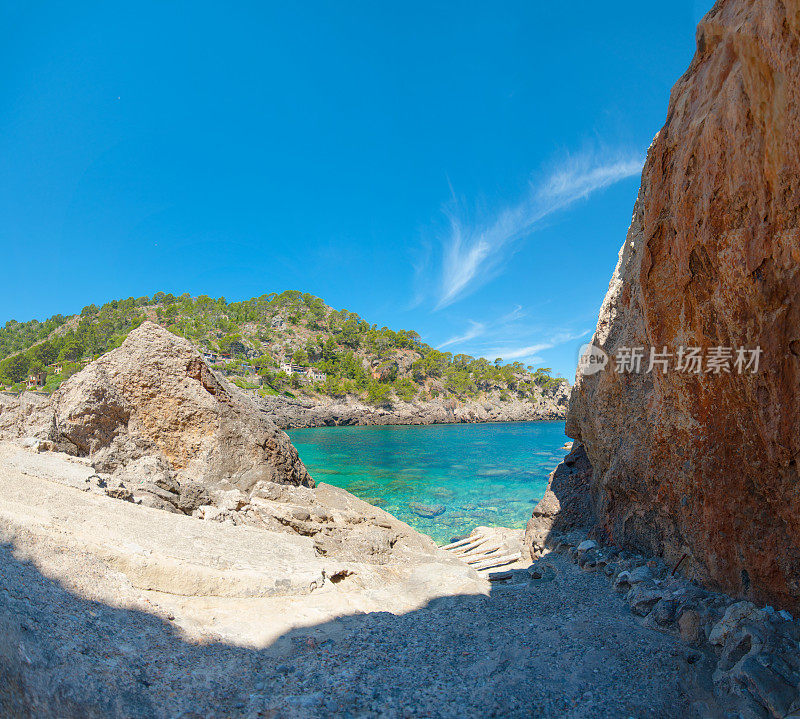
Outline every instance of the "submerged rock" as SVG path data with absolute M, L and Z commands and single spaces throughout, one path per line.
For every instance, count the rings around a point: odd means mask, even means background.
M 433 518 L 441 515 L 446 511 L 446 507 L 441 504 L 428 505 L 415 502 L 409 503 L 409 507 L 414 514 L 424 518 Z

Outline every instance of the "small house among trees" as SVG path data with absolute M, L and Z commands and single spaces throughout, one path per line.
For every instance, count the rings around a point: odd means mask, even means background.
M 46 372 L 42 371 L 34 371 L 29 374 L 26 385 L 28 389 L 33 389 L 39 387 L 43 387 L 46 383 Z
M 312 367 L 308 367 L 287 362 L 280 363 L 279 369 L 290 377 L 296 376 L 309 382 L 324 382 L 327 378 L 327 374 Z

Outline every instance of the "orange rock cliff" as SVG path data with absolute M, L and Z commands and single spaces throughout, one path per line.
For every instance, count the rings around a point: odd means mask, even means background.
M 797 462 L 800 457 L 800 154 L 800 2 L 720 0 L 697 27 L 697 53 L 671 93 L 666 122 L 649 149 L 631 225 L 599 316 L 593 343 L 613 357 L 623 347 L 646 347 L 641 372 L 616 372 L 611 365 L 597 374 L 578 376 L 568 411 L 567 434 L 583 445 L 592 469 L 584 483 L 596 532 L 617 544 L 661 556 L 711 587 L 796 609 L 800 608 L 800 487 Z M 717 347 L 734 348 L 728 371 L 694 373 L 675 369 L 679 347 L 699 347 L 706 358 Z M 758 371 L 737 371 L 735 348 L 761 349 Z M 646 372 L 650 347 L 673 353 L 669 370 Z

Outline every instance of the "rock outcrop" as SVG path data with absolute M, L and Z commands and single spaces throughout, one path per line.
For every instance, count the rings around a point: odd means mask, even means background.
M 113 605 L 158 612 L 191 633 L 215 633 L 218 639 L 266 645 L 288 628 L 358 611 L 407 611 L 445 593 L 485 592 L 488 584 L 477 573 L 383 511 L 325 484 L 315 488 L 262 482 L 250 500 L 250 512 L 241 511 L 241 521 L 211 521 L 166 512 L 105 496 L 89 487 L 95 472 L 90 459 L 52 451 L 40 452 L 11 441 L 0 441 L 0 552 L 13 546 L 50 577 L 57 577 L 74 593 Z M 260 512 L 283 520 L 268 527 L 251 519 Z M 331 532 L 314 531 L 323 513 Z M 85 634 L 92 636 L 93 622 L 85 618 Z M 0 687 L 0 715 L 5 715 Z M 26 593 L 24 584 L 11 590 Z
M 592 467 L 586 455 L 585 448 L 581 445 L 576 445 L 550 475 L 546 492 L 534 508 L 531 519 L 527 522 L 523 543 L 526 552 L 531 554 L 532 558 L 539 558 L 550 536 L 579 529 L 590 530 L 595 523 L 591 492 Z
M 320 557 L 380 566 L 414 562 L 437 552 L 435 542 L 387 513 L 342 490 L 325 484 L 316 487 L 288 438 L 247 395 L 210 369 L 190 343 L 147 321 L 129 335 L 119 348 L 106 354 L 69 379 L 50 399 L 26 393 L 19 398 L 0 397 L 0 439 L 23 439 L 25 448 L 38 450 L 40 461 L 23 453 L 10 460 L 13 465 L 28 457 L 18 468 L 34 477 L 44 475 L 63 482 L 50 467 L 62 453 L 84 460 L 91 470 L 71 486 L 93 493 L 215 523 L 246 526 L 305 538 Z
M 151 322 L 145 322 L 128 336 L 121 347 L 106 354 L 66 381 L 52 397 L 54 420 L 50 438 L 68 452 L 91 457 L 98 466 L 109 472 L 135 461 L 154 456 L 180 475 L 206 486 L 225 483 L 246 492 L 260 481 L 310 486 L 314 483 L 285 434 L 260 412 L 244 393 L 212 372 L 190 343 Z
M 415 400 L 411 402 L 396 401 L 390 406 L 377 406 L 366 404 L 354 398 L 321 398 L 314 400 L 307 398 L 291 398 L 280 396 L 269 396 L 257 401 L 273 421 L 283 429 L 329 426 L 366 425 L 423 425 L 480 422 L 510 422 L 565 419 L 570 389 L 568 384 L 561 383 L 545 390 L 533 400 L 508 397 L 498 391 L 490 398 L 460 402 L 451 399 Z
M 613 358 L 607 369 L 577 378 L 567 418 L 567 434 L 582 444 L 593 467 L 590 489 L 598 533 L 623 547 L 661 556 L 696 579 L 743 596 L 797 609 L 800 605 L 800 430 L 800 80 L 800 2 L 796 0 L 750 2 L 720 0 L 698 26 L 696 57 L 672 91 L 666 123 L 650 147 L 631 224 L 601 310 L 593 343 Z M 681 348 L 697 347 L 706 359 L 722 348 L 734 348 L 727 369 L 717 372 L 706 362 L 699 373 L 678 368 Z M 640 372 L 620 372 L 620 349 L 644 347 L 645 358 Z M 762 348 L 758 370 L 736 366 L 736 349 L 756 350 Z M 647 371 L 650 348 L 672 353 L 669 369 Z

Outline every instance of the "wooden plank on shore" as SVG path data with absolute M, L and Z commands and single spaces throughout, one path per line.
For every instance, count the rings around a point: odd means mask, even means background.
M 492 552 L 496 551 L 502 548 L 502 545 L 496 545 L 496 546 L 487 548 L 485 547 L 481 547 L 459 555 L 458 554 L 459 558 L 464 559 L 468 557 L 472 557 L 477 556 L 483 554 L 488 554 Z
M 494 567 L 501 566 L 515 562 L 521 558 L 521 553 L 516 553 L 486 560 L 485 562 L 473 565 L 473 568 L 480 570 L 489 569 Z
M 512 578 L 513 574 L 513 570 L 508 570 L 504 571 L 491 573 L 487 576 L 490 582 L 497 581 L 503 581 Z
M 497 546 L 486 551 L 482 551 L 474 555 L 467 557 L 460 557 L 468 564 L 473 564 L 477 562 L 481 562 L 492 558 L 492 555 L 501 556 L 494 554 L 502 550 L 502 546 Z
M 480 537 L 470 537 L 445 545 L 441 548 L 445 550 L 453 550 L 467 544 L 470 544 Z
M 482 537 L 477 541 L 468 546 L 462 547 L 454 551 L 458 555 L 463 555 L 487 543 L 492 538 L 489 536 L 485 537 Z

